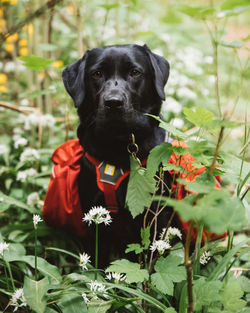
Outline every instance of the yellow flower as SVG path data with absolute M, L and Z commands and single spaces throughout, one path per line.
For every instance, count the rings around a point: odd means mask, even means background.
M 74 10 L 75 11 L 73 6 L 71 5 L 67 7 L 67 10 L 69 14 L 74 14 Z
M 13 44 L 6 44 L 5 46 L 5 50 L 8 52 L 12 52 L 14 49 L 14 48 Z
M 22 47 L 19 51 L 20 56 L 24 56 L 28 55 L 28 49 L 26 47 Z
M 6 26 L 6 21 L 4 19 L 0 19 L 0 27 L 3 28 Z
M 19 46 L 21 47 L 25 47 L 29 44 L 28 43 L 26 39 L 20 39 L 19 42 Z
M 6 92 L 7 90 L 6 86 L 0 85 L 0 92 Z
M 6 3 L 10 1 L 8 0 L 1 0 L 2 3 Z
M 64 64 L 62 60 L 60 60 L 53 62 L 52 65 L 54 68 L 58 68 L 63 66 Z
M 33 35 L 34 27 L 33 29 L 33 24 L 29 24 L 28 27 L 28 32 L 29 36 L 32 36 Z
M 10 3 L 13 5 L 17 5 L 18 0 L 10 0 Z
M 5 84 L 7 80 L 7 75 L 3 73 L 0 73 L 0 84 Z
M 19 34 L 15 33 L 14 34 L 9 36 L 8 38 L 7 36 L 6 42 L 10 43 L 16 41 L 17 41 L 18 37 L 18 35 Z
M 4 13 L 4 12 L 3 8 L 0 8 L 0 18 L 2 18 Z

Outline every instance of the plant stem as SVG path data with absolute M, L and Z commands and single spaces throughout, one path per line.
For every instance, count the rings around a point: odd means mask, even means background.
M 194 304 L 193 302 L 192 283 L 192 261 L 189 259 L 190 247 L 192 235 L 192 231 L 194 226 L 194 222 L 192 221 L 190 224 L 186 240 L 185 245 L 184 254 L 185 252 L 184 258 L 185 256 L 185 264 L 187 275 L 187 283 L 188 301 L 188 313 L 193 313 L 193 308 Z
M 36 232 L 34 233 L 35 239 L 35 279 L 37 282 L 37 230 L 36 227 L 34 231 Z
M 98 269 L 98 224 L 96 224 L 96 236 L 95 240 L 96 238 L 95 243 L 95 268 Z
M 222 126 L 220 130 L 220 131 L 216 147 L 216 150 L 215 151 L 213 160 L 209 170 L 210 174 L 213 174 L 216 164 L 216 161 L 219 153 L 219 149 L 223 138 L 224 128 L 224 126 Z
M 7 269 L 8 269 L 9 274 L 10 278 L 13 291 L 15 291 L 15 286 L 13 277 L 11 269 L 9 262 L 5 261 Z

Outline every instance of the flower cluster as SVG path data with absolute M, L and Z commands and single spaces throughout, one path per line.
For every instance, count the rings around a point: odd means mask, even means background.
M 27 169 L 23 171 L 19 171 L 17 175 L 17 181 L 25 182 L 28 179 L 26 178 L 32 177 L 37 174 L 37 171 L 35 169 L 31 168 L 29 169 Z
M 39 215 L 35 215 L 34 213 L 33 218 L 33 223 L 35 228 L 37 228 L 38 223 L 43 221 Z
M 120 281 L 124 281 L 126 279 L 126 275 L 125 274 L 121 274 L 114 272 L 110 272 L 112 273 L 108 273 L 106 276 L 107 281 L 108 280 L 112 280 L 112 279 L 116 282 L 114 283 L 118 283 Z
M 211 255 L 210 251 L 204 251 L 200 257 L 200 263 L 203 265 L 207 264 L 211 257 Z
M 39 160 L 40 159 L 40 155 L 39 155 L 38 151 L 32 148 L 27 148 L 21 153 L 20 160 L 22 162 L 26 162 Z
M 17 289 L 12 296 L 11 300 L 11 304 L 10 305 L 15 307 L 14 310 L 14 312 L 18 310 L 18 308 L 22 307 L 27 306 L 26 300 L 24 296 L 23 288 L 19 288 L 21 289 Z
M 179 229 L 175 227 L 169 227 L 166 232 L 166 228 L 164 228 L 163 227 L 162 232 L 160 236 L 160 239 L 167 240 L 167 241 L 172 239 L 172 238 L 176 236 L 180 239 L 182 239 L 182 235 Z
M 96 224 L 104 223 L 105 225 L 109 225 L 112 221 L 109 211 L 104 208 L 101 206 L 97 207 L 93 207 L 89 212 L 84 215 L 83 221 L 87 222 L 90 226 L 92 223 L 92 222 Z
M 87 270 L 87 263 L 89 262 L 90 258 L 90 257 L 87 253 L 84 253 L 80 254 L 80 265 L 83 270 Z
M 4 252 L 8 250 L 9 246 L 10 245 L 5 242 L 1 242 L 0 245 L 0 257 L 3 257 L 4 256 Z
M 36 113 L 32 113 L 27 116 L 25 115 L 20 115 L 18 120 L 20 124 L 21 123 L 24 124 L 24 128 L 25 130 L 29 130 L 32 129 L 33 126 L 37 126 L 40 125 L 44 127 L 48 127 L 51 128 L 53 127 L 55 123 L 55 119 L 52 115 L 48 114 L 43 115 L 38 112 L 34 112 Z
M 34 192 L 30 194 L 29 194 L 27 198 L 27 205 L 32 206 L 36 206 L 40 208 L 44 207 L 43 206 L 43 201 L 41 200 L 40 199 L 38 192 Z
M 181 239 L 182 237 L 182 235 L 179 229 L 174 227 L 169 227 L 166 231 L 166 228 L 163 228 L 161 234 L 160 233 L 160 238 L 159 240 L 155 240 L 150 247 L 150 250 L 153 252 L 157 250 L 158 252 L 158 253 L 162 255 L 165 251 L 171 248 L 170 240 L 174 237 L 176 236 Z
M 157 250 L 159 253 L 159 254 L 163 254 L 165 251 L 166 250 L 171 248 L 171 246 L 169 242 L 164 240 L 155 240 L 151 246 L 150 245 L 150 250 L 154 252 L 155 251 Z
M 93 293 L 94 294 L 94 298 L 96 299 L 98 298 L 96 294 L 97 293 L 99 293 L 106 297 L 107 297 L 106 289 L 105 285 L 95 280 L 96 281 L 92 281 L 88 284 L 90 285 L 90 289 Z

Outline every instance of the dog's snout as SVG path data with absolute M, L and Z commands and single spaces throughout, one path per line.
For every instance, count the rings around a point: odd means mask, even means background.
M 119 96 L 114 96 L 112 97 L 107 97 L 104 101 L 105 106 L 111 109 L 119 109 L 123 107 L 123 98 Z

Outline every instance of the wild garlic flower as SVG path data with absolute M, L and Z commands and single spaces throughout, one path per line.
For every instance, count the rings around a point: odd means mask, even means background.
M 27 148 L 21 153 L 20 157 L 20 161 L 22 162 L 35 161 L 40 159 L 40 155 L 39 155 L 38 151 L 32 148 Z
M 4 154 L 8 153 L 9 149 L 8 149 L 7 145 L 3 144 L 0 144 L 0 154 Z
M 90 258 L 90 257 L 87 253 L 83 253 L 81 254 L 80 255 L 80 266 L 81 266 L 83 270 L 87 270 L 87 263 L 89 262 Z
M 98 292 L 101 293 L 105 294 L 106 293 L 106 289 L 105 285 L 95 280 L 96 281 L 92 281 L 88 284 L 90 285 L 90 290 L 94 293 Z
M 3 257 L 4 255 L 4 251 L 7 251 L 9 248 L 9 244 L 8 244 L 5 242 L 1 242 L 0 245 L 0 257 Z
M 38 192 L 33 192 L 29 194 L 27 198 L 27 205 L 31 206 L 35 206 L 42 207 L 43 205 L 43 201 L 41 200 L 40 199 Z
M 126 275 L 124 274 L 120 274 L 115 272 L 111 272 L 107 274 L 106 277 L 107 280 L 112 280 L 112 279 L 116 282 L 114 283 L 118 283 L 120 281 L 124 281 L 126 279 Z
M 150 245 L 150 250 L 154 252 L 155 251 L 157 250 L 159 253 L 159 254 L 163 254 L 165 251 L 166 250 L 171 248 L 171 246 L 168 241 L 164 240 L 155 240 L 151 246 Z
M 33 218 L 33 223 L 35 228 L 37 228 L 37 225 L 38 223 L 43 221 L 39 215 L 35 215 L 34 213 Z
M 19 171 L 17 175 L 17 181 L 25 182 L 27 178 L 31 177 L 37 174 L 37 171 L 35 169 L 31 168 L 29 169 L 27 169 L 23 171 Z
M 14 312 L 18 310 L 18 308 L 22 307 L 27 306 L 26 300 L 24 296 L 23 288 L 19 288 L 21 289 L 17 289 L 12 296 L 11 300 L 11 304 L 9 304 L 15 307 L 14 309 Z
M 89 226 L 93 222 L 96 224 L 104 223 L 105 225 L 109 225 L 112 221 L 109 211 L 104 208 L 101 206 L 97 207 L 93 207 L 89 212 L 84 215 L 83 221 L 87 222 Z
M 86 293 L 82 293 L 82 296 L 84 301 L 87 306 L 90 301 L 87 297 Z
M 210 251 L 204 251 L 200 257 L 200 263 L 203 265 L 207 264 L 211 257 L 211 255 Z
M 19 146 L 23 146 L 27 145 L 28 141 L 27 139 L 22 137 L 17 137 L 19 138 L 15 138 L 14 147 L 16 149 L 20 148 L 19 147 Z
M 163 240 L 169 241 L 171 239 L 175 236 L 179 237 L 179 239 L 182 239 L 182 235 L 180 230 L 178 228 L 174 227 L 169 227 L 167 231 L 165 236 L 164 236 L 166 230 L 166 228 L 164 228 L 163 227 L 162 232 L 160 236 L 160 239 Z M 164 239 L 163 236 L 165 237 Z

